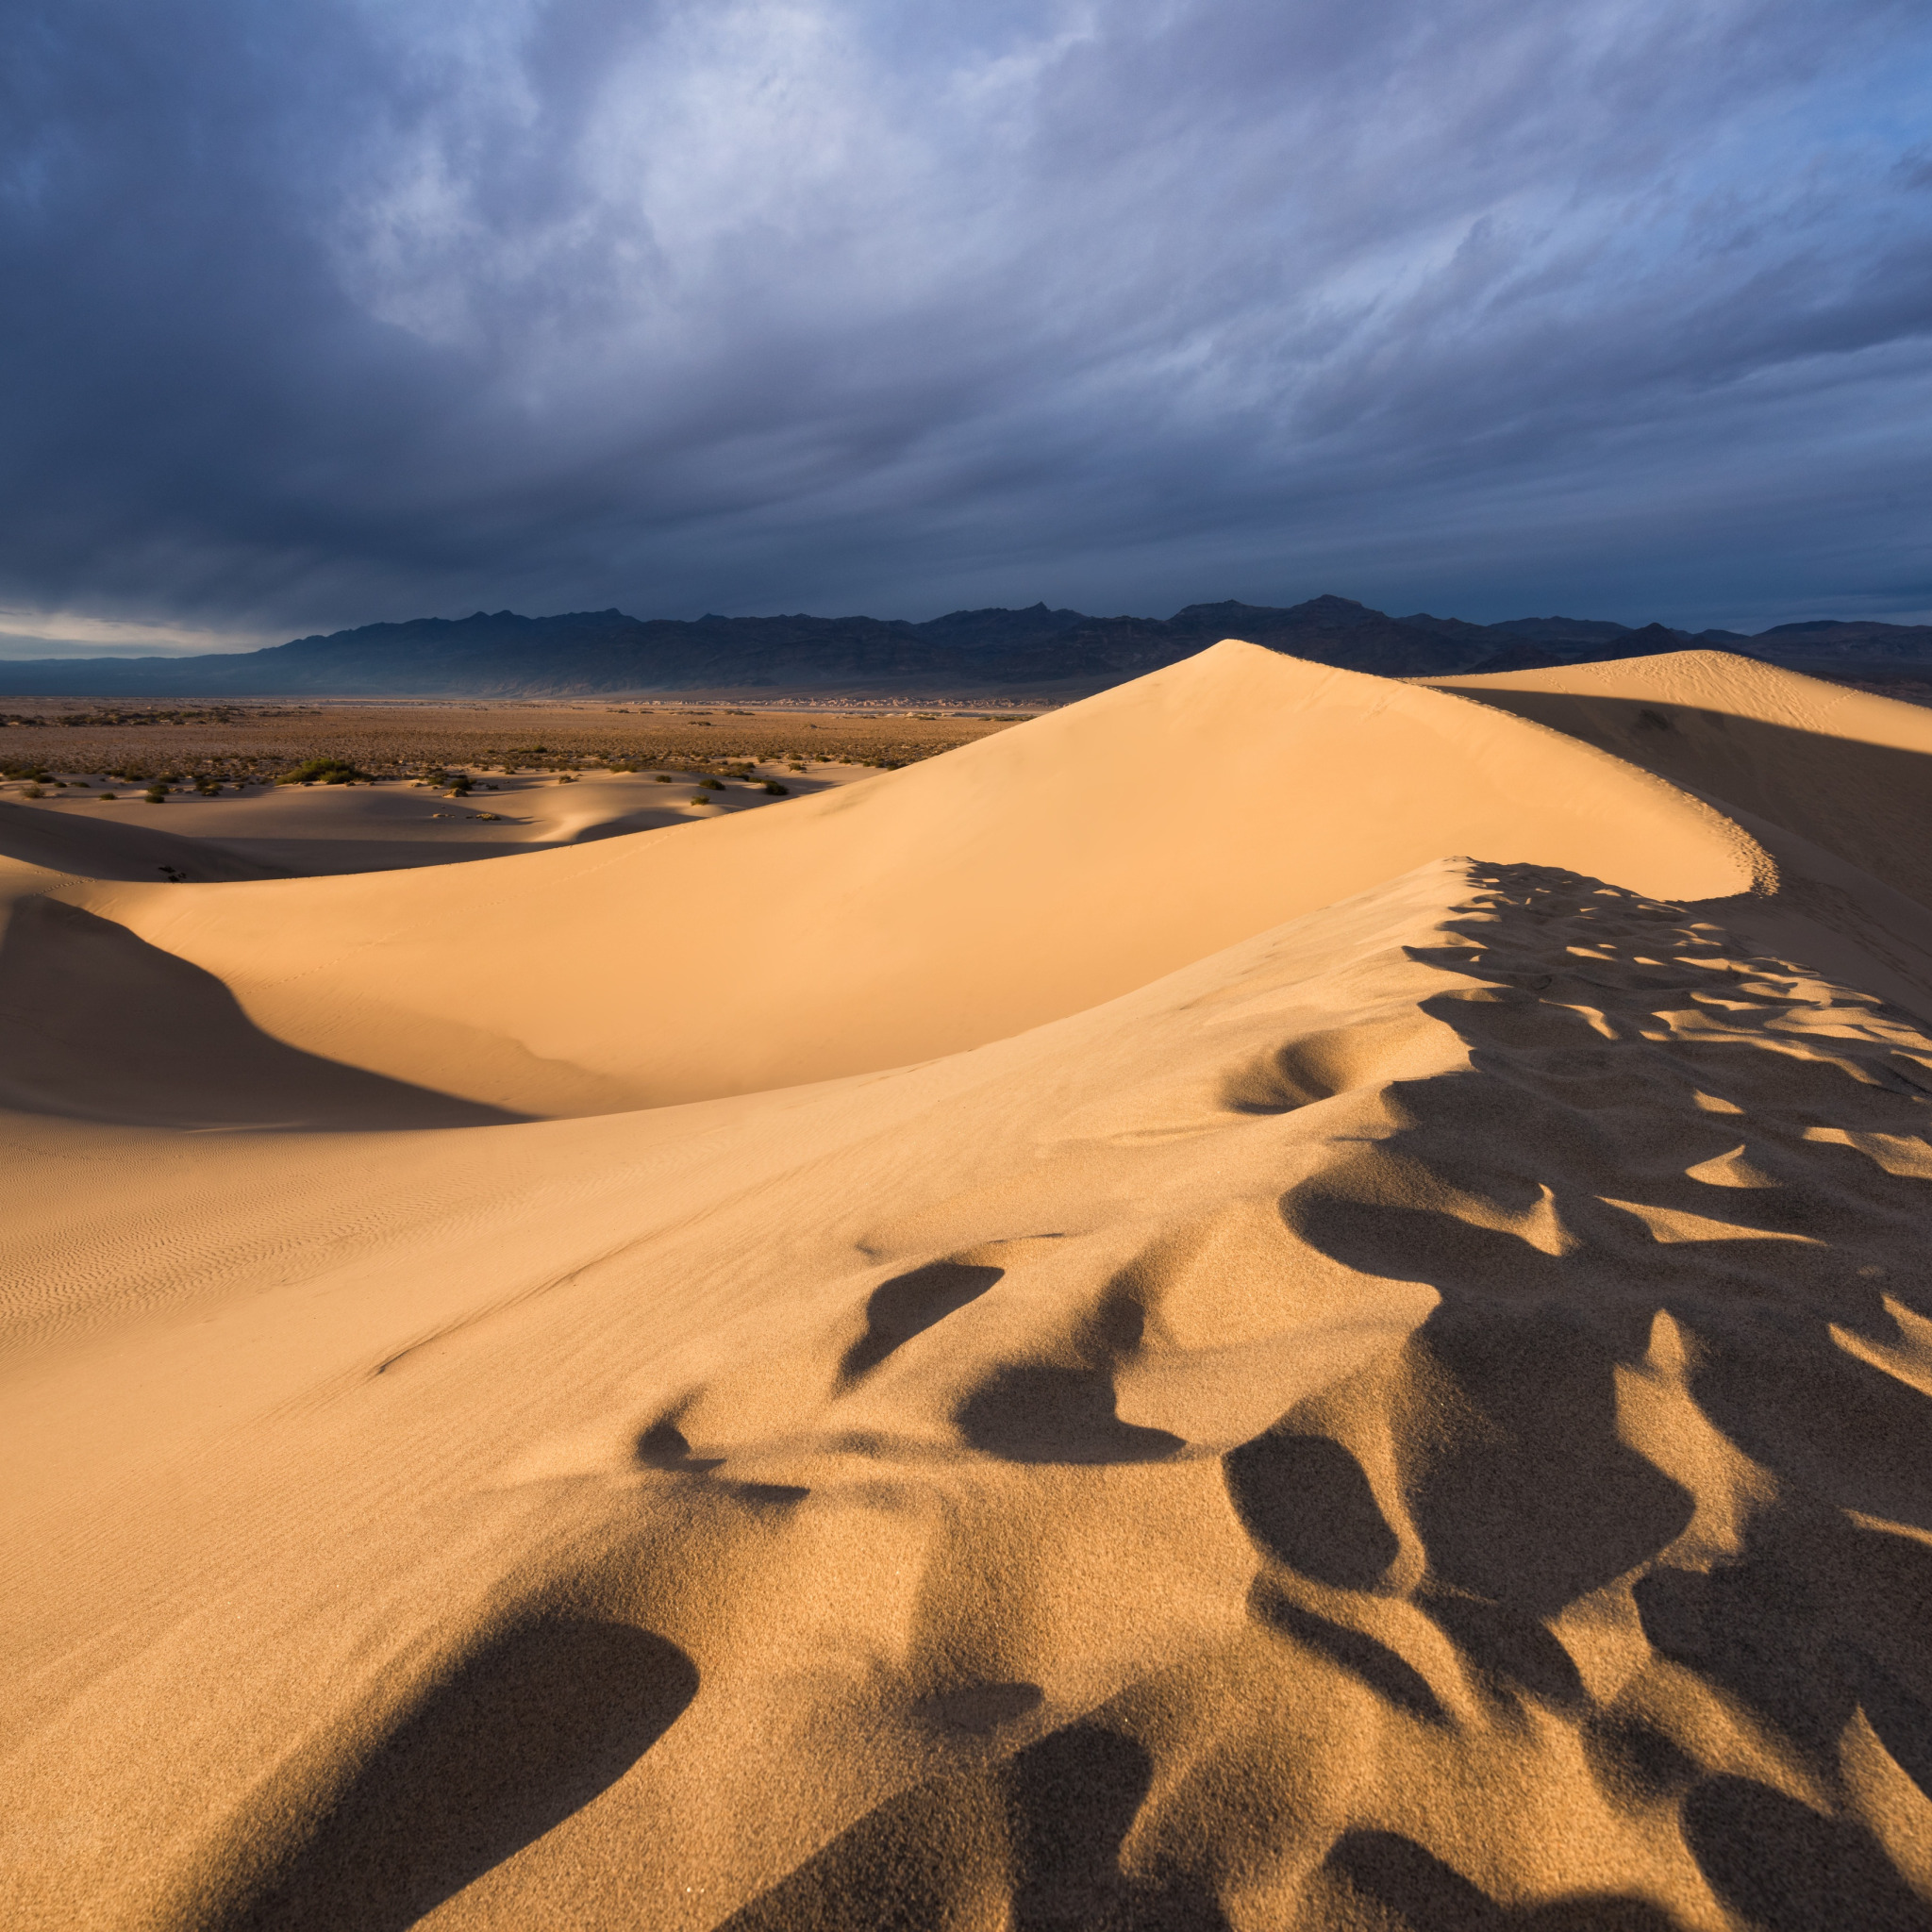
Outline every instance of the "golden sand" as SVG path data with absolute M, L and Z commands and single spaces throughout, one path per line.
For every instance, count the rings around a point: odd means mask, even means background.
M 99 813 L 9 810 L 0 872 L 0 1093 L 10 1185 L 0 1316 L 7 1462 L 4 1923 L 37 1927 L 1136 1928 L 1908 1928 L 1932 1917 L 1932 914 L 1924 904 L 1932 716 L 1709 654 L 1424 688 L 1324 669 L 1235 643 L 905 771 L 701 823 L 430 869 L 153 885 Z

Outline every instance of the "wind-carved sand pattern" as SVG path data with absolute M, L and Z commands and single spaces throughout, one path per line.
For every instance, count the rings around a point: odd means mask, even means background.
M 723 1041 L 730 1062 L 685 1104 L 447 1125 L 418 1096 L 509 1106 L 424 1064 L 371 1018 L 375 949 L 394 950 L 393 1000 L 417 968 L 407 924 L 374 924 L 307 975 L 341 1063 L 364 1079 L 336 1126 L 214 1134 L 132 1107 L 16 1115 L 29 1175 L 70 1188 L 116 1160 L 125 1195 L 11 1303 L 19 1427 L 72 1440 L 25 1510 L 40 1570 L 15 1593 L 20 1715 L 10 1721 L 9 1924 L 826 1928 L 1920 1927 L 1932 1923 L 1932 1013 L 1917 906 L 1856 872 L 1808 818 L 1774 857 L 1720 809 L 1592 749 L 1457 699 L 1248 658 L 1237 646 L 800 817 L 892 866 L 891 787 L 935 824 L 1032 761 L 1103 760 L 1152 718 L 1158 735 L 1226 734 L 1230 694 L 1276 739 L 1307 723 L 1363 734 L 1298 804 L 1257 760 L 1249 839 L 1292 809 L 1324 814 L 1332 880 L 1353 795 L 1335 774 L 1383 734 L 1445 758 L 1432 819 L 1403 822 L 1399 799 L 1356 841 L 1354 886 L 1282 917 L 1279 858 L 1198 837 L 1187 892 L 1223 925 L 1253 926 L 1189 959 L 1160 961 L 1162 874 L 1138 940 L 1101 865 L 1085 993 L 1005 1031 L 1034 983 L 994 948 L 946 1021 L 970 1042 L 905 1066 L 865 1061 L 836 979 L 801 953 L 803 1020 L 756 1050 L 813 1081 L 758 1092 L 702 995 L 678 1040 L 614 1036 L 601 1058 L 532 1019 L 522 1049 L 601 1081 L 695 1080 L 695 1036 Z M 19 902 L 81 906 L 217 978 L 268 891 L 340 923 L 392 902 L 363 880 L 204 888 L 71 887 Z M 914 1011 L 881 1015 L 877 1048 L 937 1041 L 921 999 L 948 969 L 909 965 Z M 813 843 L 777 814 L 735 828 L 715 867 Z M 1447 776 L 1474 743 L 1525 794 L 1506 810 Z M 1514 859 L 1413 857 L 1408 841 L 1500 827 Z M 1091 840 L 1055 809 L 1012 817 L 1047 856 Z M 501 982 L 452 977 L 458 1017 L 484 1038 Z M 239 976 L 237 1001 L 283 1052 L 317 1056 L 324 1033 L 291 1041 Z M 1624 840 L 1610 883 L 1561 858 Z M 37 1039 L 36 1093 L 54 1092 L 60 1047 Z M 960 852 L 957 888 L 1012 850 Z M 1122 988 L 1119 944 L 1161 966 Z

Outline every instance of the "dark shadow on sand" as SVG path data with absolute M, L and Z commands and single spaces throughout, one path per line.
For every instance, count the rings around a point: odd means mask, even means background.
M 123 1124 L 195 1129 L 402 1130 L 507 1124 L 532 1117 L 387 1077 L 291 1047 L 257 1027 L 221 980 L 115 923 L 58 900 L 36 899 L 18 906 L 0 943 L 0 1105 L 26 1112 Z
M 470 1658 L 434 1688 L 375 1750 L 324 1819 L 263 1886 L 214 1922 L 215 1932 L 400 1932 L 590 1803 L 625 1774 L 688 1707 L 699 1689 L 697 1669 L 675 1644 L 631 1626 L 601 1622 L 545 1622 L 517 1629 Z

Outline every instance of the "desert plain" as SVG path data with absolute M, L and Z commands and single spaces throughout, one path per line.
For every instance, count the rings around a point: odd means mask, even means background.
M 870 720 L 835 744 L 739 716 L 643 744 L 639 718 L 351 744 L 332 753 L 382 783 L 261 783 L 311 719 L 223 766 L 225 722 L 5 728 L 48 769 L 0 796 L 0 1112 L 8 1190 L 0 1250 L 6 1558 L 0 1919 L 10 1926 L 1251 1932 L 1922 1928 L 1932 1911 L 1932 712 L 1712 651 L 1422 684 L 1333 670 L 1237 641 L 1026 722 Z

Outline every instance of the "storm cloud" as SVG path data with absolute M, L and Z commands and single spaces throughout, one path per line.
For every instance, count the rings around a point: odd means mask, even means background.
M 1486 620 L 1547 610 L 1747 627 L 1811 614 L 1915 617 L 1932 609 L 1924 505 L 1932 500 L 1932 18 L 1920 0 L 1588 0 L 1531 8 L 1515 0 L 1000 0 L 926 8 L 820 0 L 13 0 L 0 80 L 0 595 L 12 630 L 154 624 L 251 641 L 388 618 L 493 608 L 932 613 L 995 601 L 1163 612 L 1194 598 L 1288 603 L 1323 591 Z

